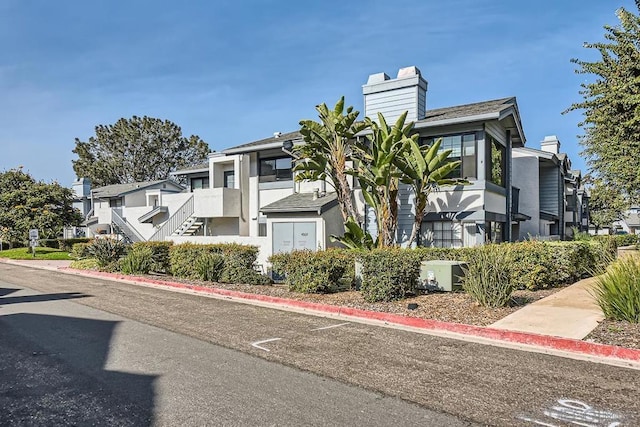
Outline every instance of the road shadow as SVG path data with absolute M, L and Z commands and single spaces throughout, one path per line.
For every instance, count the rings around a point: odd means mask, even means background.
M 22 289 L 12 288 L 0 288 L 0 297 L 5 297 L 3 296 L 9 295 L 13 293 L 21 290 Z
M 155 398 L 154 383 L 156 376 L 106 370 L 105 366 L 119 322 L 60 316 L 22 313 L 0 316 L 0 407 L 4 408 L 0 413 L 0 425 L 19 425 L 30 424 L 37 415 L 38 425 L 96 425 L 141 426 L 152 425 Z
M 89 295 L 77 292 L 66 293 L 46 294 L 29 295 L 25 296 L 4 297 L 1 292 L 5 290 L 3 287 L 0 291 L 0 305 L 5 305 L 21 303 L 39 302 L 71 299 L 84 298 L 92 295 Z M 14 292 L 19 290 L 9 289 L 10 290 Z

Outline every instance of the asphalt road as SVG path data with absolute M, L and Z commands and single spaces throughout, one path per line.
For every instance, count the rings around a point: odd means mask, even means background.
M 41 371 L 38 362 L 58 365 L 65 386 L 64 373 L 81 376 L 79 397 L 114 416 L 113 425 L 140 424 L 140 419 L 159 425 L 382 425 L 558 425 L 629 426 L 640 425 L 640 371 L 484 345 L 392 329 L 282 311 L 175 292 L 0 264 L 0 287 L 13 290 L 0 299 L 0 330 L 26 354 L 36 354 L 28 359 Z M 0 407 L 13 403 L 12 416 L 19 417 L 30 412 L 28 399 L 21 403 L 5 388 L 3 379 L 0 383 Z M 0 378 L 13 368 L 5 362 L 6 345 L 1 345 Z M 0 411 L 0 424 L 9 419 Z M 28 297 L 31 289 L 43 295 Z

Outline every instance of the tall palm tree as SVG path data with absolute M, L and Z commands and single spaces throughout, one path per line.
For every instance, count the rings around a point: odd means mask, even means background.
M 419 135 L 415 134 L 407 142 L 408 149 L 402 152 L 402 156 L 398 157 L 396 164 L 402 172 L 402 182 L 410 185 L 414 193 L 415 215 L 411 233 L 408 243 L 410 247 L 414 243 L 419 232 L 424 218 L 429 209 L 428 198 L 430 194 L 441 186 L 467 183 L 465 179 L 452 178 L 448 177 L 451 172 L 459 166 L 461 162 L 447 160 L 452 150 L 439 151 L 442 140 L 438 139 L 430 146 L 420 146 L 417 140 Z
M 347 178 L 351 168 L 350 161 L 355 135 L 367 127 L 366 123 L 356 121 L 359 113 L 350 106 L 345 110 L 344 106 L 345 100 L 342 96 L 332 111 L 324 103 L 316 106 L 319 116 L 320 122 L 309 120 L 300 121 L 301 128 L 300 132 L 304 138 L 305 144 L 294 147 L 294 151 L 302 160 L 297 162 L 293 170 L 299 173 L 295 176 L 297 180 L 323 180 L 328 179 L 329 183 L 335 190 L 345 224 L 351 217 L 361 224 L 362 218 L 354 206 L 352 195 L 352 189 Z
M 365 142 L 360 142 L 355 144 L 354 156 L 357 160 L 358 166 L 355 174 L 360 184 L 364 199 L 375 211 L 379 237 L 377 246 L 384 247 L 395 245 L 398 219 L 398 192 L 401 173 L 396 164 L 396 157 L 402 154 L 409 139 L 408 135 L 414 123 L 405 124 L 407 112 L 404 112 L 392 127 L 387 124 L 382 114 L 378 113 L 378 124 L 367 117 L 364 122 L 371 128 L 372 133 Z

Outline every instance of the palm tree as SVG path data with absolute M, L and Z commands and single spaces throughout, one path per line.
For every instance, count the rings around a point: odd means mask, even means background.
M 415 134 L 407 140 L 408 149 L 404 151 L 396 163 L 402 172 L 402 182 L 411 186 L 414 194 L 415 213 L 414 222 L 408 243 L 410 247 L 415 241 L 420 230 L 423 219 L 429 210 L 428 197 L 432 192 L 442 186 L 468 183 L 465 179 L 449 178 L 449 174 L 460 165 L 461 161 L 453 161 L 447 160 L 452 150 L 439 151 L 442 140 L 438 139 L 430 146 L 420 146 L 417 140 L 419 135 Z
M 301 160 L 297 162 L 293 170 L 297 172 L 296 180 L 329 180 L 329 183 L 335 190 L 345 224 L 351 217 L 361 224 L 362 217 L 355 208 L 352 198 L 352 190 L 347 177 L 351 167 L 349 163 L 355 135 L 367 127 L 366 123 L 357 121 L 359 111 L 353 111 L 353 107 L 348 107 L 345 112 L 344 106 L 345 100 L 342 96 L 332 111 L 324 103 L 315 107 L 319 114 L 320 122 L 305 120 L 300 121 L 301 128 L 300 132 L 304 138 L 305 144 L 294 147 L 294 152 Z
M 404 112 L 392 127 L 387 124 L 382 114 L 378 113 L 378 124 L 367 117 L 364 122 L 372 129 L 372 133 L 366 141 L 355 144 L 354 156 L 357 160 L 358 166 L 355 174 L 360 184 L 364 199 L 375 211 L 379 237 L 377 246 L 386 247 L 395 245 L 398 216 L 398 192 L 401 173 L 396 164 L 396 157 L 402 154 L 409 139 L 408 135 L 414 123 L 405 124 L 407 112 Z

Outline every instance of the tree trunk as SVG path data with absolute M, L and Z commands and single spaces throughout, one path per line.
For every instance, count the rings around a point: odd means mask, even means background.
M 337 196 L 344 222 L 351 218 L 355 219 L 358 224 L 362 224 L 362 217 L 355 208 L 353 204 L 351 189 L 345 174 L 340 174 L 337 176 L 338 182 L 336 188 Z
M 416 203 L 415 210 L 414 222 L 412 228 L 411 234 L 409 239 L 408 246 L 411 247 L 415 241 L 419 232 L 420 232 L 422 222 L 426 213 L 426 196 L 423 202 L 422 200 L 416 202 L 414 198 L 414 203 Z

